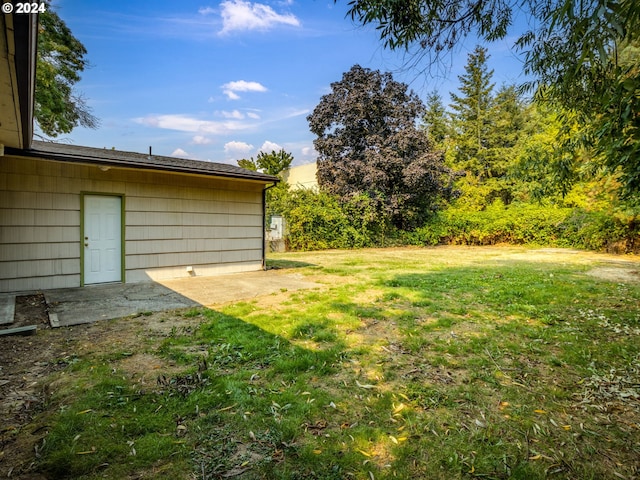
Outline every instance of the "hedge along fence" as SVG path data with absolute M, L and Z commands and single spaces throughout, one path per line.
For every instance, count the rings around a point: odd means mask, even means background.
M 336 248 L 359 248 L 369 246 L 404 245 L 485 245 L 508 244 L 567 247 L 595 250 L 604 250 L 617 253 L 640 252 L 640 224 L 634 215 L 616 215 L 573 208 L 565 208 L 532 204 L 494 205 L 483 211 L 473 211 L 450 208 L 436 213 L 427 224 L 411 232 L 381 230 L 380 223 L 371 218 L 365 207 L 354 204 L 341 205 L 337 199 L 329 194 L 301 190 L 292 193 L 282 209 L 288 225 L 287 244 L 289 250 L 314 250 Z
M 492 245 L 504 243 L 515 244 L 529 244 L 552 245 L 558 244 L 562 236 L 563 231 L 561 226 L 571 214 L 571 209 L 549 208 L 544 208 L 528 205 L 514 208 L 492 207 L 483 211 L 474 211 L 450 209 L 438 213 L 430 223 L 419 229 L 416 233 L 420 236 L 424 235 L 424 243 L 431 245 L 444 244 L 485 245 Z
M 619 253 L 636 252 L 640 251 L 640 225 L 635 221 L 635 217 L 619 217 L 601 212 L 592 212 L 580 209 L 542 206 L 533 204 L 524 204 L 507 207 L 491 207 L 483 211 L 474 212 L 451 209 L 440 212 L 429 223 L 411 234 L 413 242 L 428 245 L 448 244 L 481 245 L 512 244 L 568 247 L 595 250 L 604 250 Z

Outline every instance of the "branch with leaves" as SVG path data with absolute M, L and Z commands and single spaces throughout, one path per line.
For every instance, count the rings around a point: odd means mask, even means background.
M 35 118 L 40 128 L 45 135 L 52 137 L 71 132 L 75 127 L 97 128 L 100 122 L 92 113 L 83 96 L 75 90 L 74 86 L 80 79 L 80 73 L 89 65 L 85 57 L 87 52 L 85 47 L 72 33 L 66 24 L 52 8 L 48 2 L 47 7 L 39 16 L 35 101 Z

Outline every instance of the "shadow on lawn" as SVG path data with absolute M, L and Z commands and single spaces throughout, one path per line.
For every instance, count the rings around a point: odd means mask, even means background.
M 67 383 L 75 382 L 77 387 L 69 386 L 66 396 L 55 400 L 65 406 L 51 411 L 48 421 L 51 429 L 36 450 L 39 456 L 37 470 L 53 478 L 102 477 L 125 478 L 162 471 L 163 478 L 185 478 L 185 472 L 197 471 L 201 478 L 233 478 L 251 470 L 262 472 L 263 478 L 280 478 L 279 470 L 293 471 L 305 476 L 331 462 L 331 454 L 319 455 L 299 441 L 310 429 L 325 430 L 330 424 L 317 423 L 326 413 L 326 406 L 333 401 L 323 390 L 321 379 L 330 377 L 340 366 L 344 346 L 338 342 L 324 343 L 323 348 L 307 349 L 240 319 L 208 308 L 196 307 L 177 314 L 190 321 L 176 321 L 171 330 L 138 332 L 139 337 L 121 351 L 98 349 L 77 360 L 65 376 Z M 139 366 L 139 370 L 131 371 L 136 356 L 154 356 L 155 371 Z M 120 319 L 123 337 L 131 334 L 124 319 Z M 285 455 L 297 460 L 292 464 L 285 462 Z
M 291 269 L 307 267 L 316 267 L 317 265 L 310 263 L 306 262 L 289 260 L 279 259 L 267 259 L 266 264 L 267 270 L 276 269 Z

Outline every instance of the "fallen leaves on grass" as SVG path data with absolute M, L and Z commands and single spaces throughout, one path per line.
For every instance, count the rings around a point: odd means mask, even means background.
M 578 396 L 579 400 L 576 406 L 584 408 L 594 408 L 603 411 L 613 408 L 616 404 L 640 410 L 640 356 L 637 356 L 625 370 L 611 368 L 608 373 L 602 374 L 595 373 L 583 382 L 583 391 Z
M 187 396 L 197 389 L 206 385 L 209 384 L 209 379 L 203 376 L 200 371 L 193 374 L 181 375 L 167 379 L 165 375 L 160 375 L 157 380 L 157 384 L 162 388 L 162 392 L 168 391 L 170 395 L 177 393 L 183 396 Z
M 361 384 L 357 379 L 355 382 L 358 387 L 365 389 L 375 389 L 376 387 L 375 385 L 371 384 Z

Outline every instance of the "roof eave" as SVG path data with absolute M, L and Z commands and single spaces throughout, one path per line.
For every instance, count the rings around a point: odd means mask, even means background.
M 87 156 L 68 155 L 57 153 L 45 152 L 37 150 L 25 150 L 10 148 L 6 148 L 6 154 L 10 155 L 71 163 L 84 164 L 117 168 L 166 172 L 208 176 L 208 177 L 225 178 L 257 182 L 265 184 L 272 183 L 276 184 L 280 182 L 280 178 L 273 176 L 259 173 L 255 174 L 248 170 L 246 175 L 241 173 L 214 172 L 210 170 L 199 169 L 195 168 L 183 168 L 171 165 L 147 164 L 128 160 L 124 161 Z
M 18 81 L 18 91 L 20 99 L 20 104 L 22 127 L 22 148 L 30 149 L 33 138 L 34 126 L 35 98 L 38 29 L 38 14 L 28 15 L 14 14 L 14 26 L 16 38 L 21 40 L 15 44 L 16 66 L 16 73 Z
M 30 148 L 33 135 L 37 46 L 37 32 L 38 16 L 19 14 L 3 14 L 0 20 L 0 72 L 2 76 L 2 85 L 0 85 L 0 95 L 3 105 L 3 118 L 0 127 L 0 142 L 6 146 L 18 148 Z

